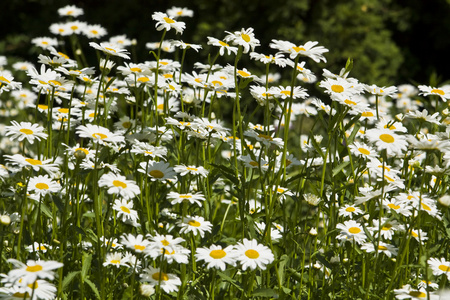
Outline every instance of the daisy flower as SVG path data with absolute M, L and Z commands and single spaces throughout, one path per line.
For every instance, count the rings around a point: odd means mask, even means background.
M 184 29 L 186 28 L 185 23 L 180 21 L 176 21 L 168 16 L 167 14 L 160 12 L 155 12 L 152 16 L 153 20 L 157 21 L 156 25 L 155 26 L 158 31 L 164 30 L 168 31 L 173 28 L 178 33 L 182 34 Z
M 184 42 L 181 40 L 172 40 L 170 42 L 173 47 L 178 47 L 181 49 L 192 49 L 196 51 L 197 52 L 199 52 L 200 49 L 202 49 L 202 46 L 197 44 L 193 44 Z
M 440 296 L 432 292 L 427 292 L 425 288 L 421 288 L 417 290 L 412 288 L 408 283 L 407 285 L 403 285 L 401 289 L 394 289 L 394 293 L 396 294 L 395 298 L 398 299 L 402 299 L 423 300 L 428 299 L 432 300 L 436 300 L 441 299 Z
M 176 174 L 173 169 L 174 168 L 171 168 L 169 164 L 170 163 L 149 161 L 150 162 L 141 162 L 138 171 L 145 174 L 150 177 L 151 181 L 159 181 L 164 182 L 169 181 L 176 180 Z
M 196 167 L 198 166 L 189 165 L 191 166 L 180 165 L 176 165 L 173 169 L 174 169 L 174 171 L 178 173 L 182 176 L 189 174 L 196 176 L 194 175 L 201 175 L 201 176 L 206 178 L 208 175 L 209 171 L 204 168 L 205 167 L 200 166 Z
M 107 128 L 98 125 L 86 124 L 86 126 L 82 125 L 78 126 L 76 132 L 80 137 L 92 139 L 94 142 L 97 142 L 103 145 L 107 142 L 116 143 L 124 142 L 124 136 L 112 132 Z
M 149 156 L 153 158 L 158 157 L 164 160 L 166 159 L 163 157 L 167 155 L 167 150 L 165 147 L 159 146 L 154 146 L 148 143 L 144 142 L 140 142 L 136 140 L 133 143 L 132 148 L 129 152 L 137 154 L 142 154 L 145 156 Z
M 238 45 L 243 46 L 244 50 L 243 53 L 248 53 L 251 47 L 252 52 L 256 46 L 260 46 L 260 42 L 257 38 L 256 40 L 254 33 L 253 34 L 254 29 L 250 27 L 246 29 L 242 28 L 241 31 L 236 31 L 233 33 L 227 31 L 225 32 L 229 34 L 224 38 L 225 43 L 226 42 L 232 41 L 235 45 Z
M 370 141 L 376 145 L 379 151 L 386 149 L 388 155 L 401 155 L 404 150 L 406 152 L 408 144 L 404 136 L 399 135 L 395 133 L 388 129 L 370 129 L 366 131 L 366 136 Z
M 90 38 L 94 38 L 98 39 L 106 35 L 107 33 L 107 31 L 103 26 L 95 24 L 93 25 L 88 25 L 84 28 L 83 32 L 86 37 Z
M 236 260 L 240 262 L 244 271 L 248 268 L 253 269 L 259 268 L 265 270 L 267 265 L 273 262 L 274 256 L 272 252 L 268 247 L 258 243 L 255 239 L 251 240 L 248 240 L 244 238 L 242 243 L 237 243 L 234 253 L 236 257 Z
M 212 45 L 215 46 L 220 47 L 219 52 L 219 53 L 222 57 L 225 53 L 225 51 L 227 51 L 227 55 L 229 55 L 233 52 L 236 56 L 238 48 L 236 47 L 231 46 L 227 43 L 220 40 L 216 38 L 211 37 L 207 37 L 208 39 L 208 45 Z
M 171 235 L 162 235 L 156 234 L 155 236 L 151 237 L 152 242 L 151 243 L 151 248 L 160 250 L 162 248 L 172 252 L 174 247 L 182 245 L 178 245 L 186 240 L 180 237 L 175 238 Z
M 189 204 L 194 204 L 194 203 L 200 206 L 201 208 L 202 204 L 200 201 L 205 201 L 205 196 L 201 193 L 196 193 L 194 194 L 190 193 L 182 194 L 174 192 L 169 192 L 166 197 L 170 200 L 172 200 L 171 203 L 173 205 L 187 201 L 191 203 Z
M 273 54 L 267 55 L 254 52 L 251 52 L 250 55 L 251 58 L 261 62 L 265 64 L 275 64 L 281 67 L 285 67 L 287 65 L 294 66 L 291 60 L 284 58 L 283 54 L 279 53 L 272 55 Z
M 147 253 L 152 243 L 148 240 L 144 239 L 144 236 L 141 234 L 135 236 L 132 234 L 125 234 L 121 236 L 121 243 L 126 247 L 138 253 Z
M 126 222 L 124 221 L 130 220 L 133 224 L 137 222 L 138 218 L 138 216 L 137 211 L 133 209 L 133 201 L 129 201 L 129 202 L 125 199 L 116 199 L 112 208 L 118 212 L 117 216 L 118 218 L 122 217 L 122 221 Z
M 439 112 L 434 113 L 433 115 L 429 115 L 427 110 L 425 108 L 423 111 L 419 111 L 417 110 L 408 112 L 405 117 L 410 118 L 417 119 L 431 123 L 438 124 L 436 125 L 441 125 L 441 123 L 439 119 L 440 117 Z
M 193 17 L 193 11 L 187 8 L 176 7 L 174 6 L 172 7 L 166 11 L 169 17 L 173 18 L 184 17 Z
M 225 271 L 227 264 L 234 266 L 236 265 L 236 260 L 234 251 L 234 247 L 231 245 L 223 249 L 221 245 L 211 245 L 209 248 L 205 247 L 197 248 L 195 256 L 197 261 L 204 261 L 207 265 L 207 269 L 214 268 L 219 269 Z
M 174 262 L 174 261 L 177 263 L 188 264 L 190 251 L 191 250 L 187 249 L 180 245 L 174 245 L 171 249 L 170 251 L 164 248 L 159 249 L 153 248 L 148 251 L 148 255 L 155 259 L 158 257 L 162 257 L 170 264 Z
M 275 87 L 272 89 L 275 94 L 280 96 L 281 99 L 286 99 L 291 97 L 291 92 L 292 94 L 292 98 L 295 99 L 299 99 L 297 98 L 304 99 L 308 97 L 308 95 L 307 90 L 301 87 L 297 86 L 294 87 L 293 92 L 291 86 L 284 87 L 282 86 L 278 86 L 280 87 Z
M 56 47 L 58 46 L 58 42 L 57 39 L 48 37 L 36 37 L 38 38 L 33 38 L 31 41 L 31 43 L 38 47 L 45 49 L 49 48 L 50 47 Z
M 350 98 L 354 95 L 356 95 L 360 93 L 355 89 L 353 84 L 342 78 L 338 77 L 336 79 L 332 79 L 328 78 L 326 80 L 322 80 L 319 85 L 321 87 L 325 89 L 325 93 L 329 94 L 333 96 L 341 96 L 345 98 Z
M 47 245 L 49 244 L 35 242 L 33 244 L 26 247 L 27 251 L 32 252 L 38 251 L 44 253 L 46 253 L 48 249 L 51 249 L 51 246 Z
M 446 275 L 450 281 L 450 262 L 445 260 L 444 258 L 436 259 L 438 258 L 431 258 L 427 260 L 427 262 L 429 266 L 432 270 L 433 271 L 433 275 L 438 276 L 442 275 Z
M 203 238 L 205 234 L 205 232 L 211 232 L 212 228 L 212 224 L 208 221 L 205 221 L 203 217 L 197 216 L 188 216 L 177 222 L 177 226 L 181 227 L 180 232 L 181 233 L 186 233 L 192 232 L 194 236 L 199 235 Z
M 353 205 L 348 204 L 343 207 L 339 208 L 339 216 L 348 217 L 352 217 L 355 215 L 364 213 L 361 209 Z
M 16 268 L 9 271 L 8 276 L 8 281 L 13 283 L 17 281 L 21 286 L 25 286 L 33 283 L 38 279 L 45 279 L 54 280 L 54 270 L 62 267 L 64 264 L 54 261 L 45 261 L 37 260 L 39 261 L 29 260 L 25 264 L 15 259 L 8 259 L 7 261 L 13 264 Z M 21 279 L 21 281 L 18 280 Z
M 350 148 L 351 153 L 357 156 L 366 158 L 370 159 L 375 158 L 379 155 L 378 154 L 373 148 L 366 144 L 358 142 L 355 141 L 353 144 L 349 145 L 349 150 Z
M 396 92 L 398 91 L 396 86 L 384 87 L 379 87 L 375 85 L 365 85 L 365 90 L 374 95 L 381 96 L 386 96 L 393 97 Z
M 141 280 L 145 282 L 149 282 L 150 285 L 154 286 L 158 286 L 162 289 L 167 293 L 176 292 L 181 284 L 181 280 L 177 276 L 173 274 L 163 272 L 158 268 L 154 268 L 150 266 L 142 270 L 142 274 L 140 274 Z
M 322 54 L 330 51 L 322 46 L 314 47 L 319 43 L 316 41 L 309 41 L 303 45 L 296 46 L 296 45 L 290 42 L 286 41 L 282 41 L 273 39 L 269 46 L 274 49 L 276 49 L 283 53 L 289 53 L 291 59 L 295 59 L 299 55 L 308 57 L 312 59 L 317 63 L 321 61 L 326 62 L 326 58 Z
M 9 155 L 4 155 L 7 161 L 15 165 L 22 167 L 30 167 L 37 171 L 42 169 L 52 176 L 59 170 L 59 166 L 62 161 L 60 157 L 56 158 L 56 160 L 52 159 L 42 160 L 30 158 L 25 157 L 19 154 L 15 154 L 11 156 Z
M 398 252 L 398 249 L 394 246 L 389 244 L 383 243 L 385 242 L 380 241 L 378 245 L 378 248 L 377 252 L 379 253 L 383 253 L 389 257 L 396 256 Z M 364 243 L 361 247 L 361 249 L 367 251 L 365 252 L 369 253 L 375 252 L 375 247 L 377 246 L 372 243 L 373 242 L 367 242 L 369 243 Z
M 84 12 L 82 8 L 79 8 L 74 5 L 68 5 L 58 9 L 58 14 L 61 16 L 65 16 L 76 17 L 80 16 L 84 14 Z
M 28 184 L 28 192 L 33 192 L 37 196 L 41 196 L 45 197 L 45 195 L 59 192 L 61 189 L 61 185 L 53 180 L 47 175 L 40 175 L 35 177 L 31 177 Z
M 103 262 L 103 266 L 105 266 L 112 265 L 117 267 L 118 269 L 120 266 L 129 267 L 131 266 L 128 264 L 128 260 L 126 256 L 124 257 L 123 258 L 122 253 L 118 252 L 113 252 L 115 253 L 108 253 L 106 256 L 104 264 Z
M 448 101 L 446 100 L 450 99 L 450 87 L 442 87 L 440 88 L 422 85 L 419 85 L 418 87 L 420 91 L 419 95 L 429 96 L 430 95 L 436 95 L 440 97 L 443 101 Z
M 122 48 L 117 46 L 117 44 L 107 43 L 101 43 L 99 44 L 94 42 L 90 42 L 89 45 L 94 48 L 103 52 L 104 54 L 112 56 L 118 56 L 126 59 L 130 59 L 130 57 L 126 54 L 130 53 L 126 50 Z
M 102 175 L 98 182 L 99 187 L 108 187 L 108 194 L 115 194 L 120 196 L 127 200 L 132 198 L 139 194 L 140 194 L 140 190 L 133 180 L 127 180 L 125 176 L 119 175 L 112 173 L 108 173 Z
M 43 132 L 44 128 L 37 124 L 33 124 L 29 122 L 21 122 L 19 123 L 15 121 L 11 121 L 12 126 L 5 126 L 5 132 L 6 130 L 5 136 L 10 136 L 11 139 L 18 139 L 19 142 L 25 139 L 31 144 L 33 144 L 35 139 L 39 141 L 41 140 L 41 138 L 45 140 L 47 138 L 47 134 Z
M 366 239 L 366 236 L 362 228 L 362 226 L 355 221 L 354 220 L 350 220 L 343 223 L 341 223 L 337 224 L 336 227 L 341 230 L 339 235 L 336 238 L 342 241 L 354 241 L 359 244 L 363 243 Z

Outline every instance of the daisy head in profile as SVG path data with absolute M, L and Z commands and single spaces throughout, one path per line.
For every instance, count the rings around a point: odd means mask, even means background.
M 9 136 L 11 140 L 17 139 L 19 142 L 25 139 L 32 145 L 35 139 L 39 141 L 42 139 L 46 140 L 47 135 L 44 131 L 43 127 L 37 124 L 33 124 L 29 122 L 21 122 L 19 123 L 15 121 L 11 121 L 11 126 L 5 126 L 6 131 L 5 136 Z
M 129 52 L 116 44 L 110 43 L 101 43 L 99 44 L 94 42 L 90 42 L 89 45 L 94 48 L 101 51 L 105 54 L 109 56 L 116 56 L 121 57 L 126 59 L 130 59 L 129 55 L 128 57 Z
M 167 14 L 160 12 L 155 12 L 152 16 L 153 20 L 157 21 L 156 25 L 155 25 L 157 30 L 160 31 L 164 30 L 168 31 L 171 29 L 173 29 L 178 33 L 182 34 L 184 29 L 185 29 L 185 23 L 180 21 L 176 21 L 173 17 L 169 17 Z

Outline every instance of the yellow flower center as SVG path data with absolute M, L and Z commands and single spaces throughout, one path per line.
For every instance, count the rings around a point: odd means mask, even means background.
M 141 69 L 137 67 L 132 67 L 134 68 L 130 68 L 130 71 L 135 72 L 142 72 L 142 70 Z
M 111 260 L 110 263 L 116 264 L 120 264 L 120 260 Z
M 251 39 L 249 35 L 245 34 L 241 34 L 242 39 L 247 43 L 249 43 Z
M 147 77 L 141 77 L 136 81 L 144 83 L 142 82 L 148 82 L 150 79 Z
M 75 152 L 80 150 L 81 151 L 85 153 L 87 156 L 89 153 L 89 151 L 87 149 L 83 148 L 78 148 L 74 150 L 76 151 Z
M 49 188 L 49 186 L 45 183 L 38 183 L 34 186 L 38 189 L 43 190 L 43 189 L 48 190 Z
M 360 115 L 363 117 L 372 117 L 375 115 L 371 112 L 364 112 Z
M 160 242 L 165 246 L 168 246 L 170 243 L 165 239 Z
M 248 77 L 251 75 L 249 73 L 241 70 L 238 70 L 237 73 L 243 77 Z
M 411 291 L 410 290 L 409 295 L 417 298 L 425 298 L 427 297 L 426 293 L 425 293 L 418 291 Z
M 381 140 L 386 143 L 394 143 L 395 140 L 393 136 L 388 134 L 382 134 L 379 136 L 380 140 Z
M 114 180 L 113 183 L 114 186 L 117 187 L 126 188 L 127 186 L 127 184 L 123 182 L 118 180 Z
M 259 253 L 256 250 L 250 249 L 246 251 L 245 250 L 245 254 L 248 258 L 252 259 L 256 259 L 259 257 Z
M 192 196 L 190 195 L 180 195 L 179 198 L 186 199 L 192 198 Z
M 382 227 L 382 230 L 387 231 L 391 229 L 392 228 L 392 224 L 388 224 L 390 223 L 386 224 Z
M 116 53 L 116 50 L 112 48 L 106 47 L 105 48 L 106 50 Z
M 123 122 L 122 125 L 122 127 L 127 128 L 127 129 L 131 127 L 131 122 Z
M 396 204 L 389 203 L 388 206 L 389 207 L 392 209 L 396 210 L 400 208 L 400 206 L 398 205 L 394 205 Z
M 134 245 L 135 250 L 143 251 L 146 247 L 142 245 Z
M 98 33 L 98 31 L 96 30 L 91 30 L 90 32 L 95 35 L 99 34 Z
M 154 177 L 155 178 L 162 178 L 164 177 L 164 173 L 159 170 L 153 170 L 149 172 L 150 176 Z
M 443 90 L 439 89 L 433 89 L 432 88 L 431 93 L 442 95 L 443 95 L 445 94 Z
M 438 267 L 441 271 L 446 272 L 450 272 L 450 266 L 443 265 L 439 265 L 439 267 Z
M 344 90 L 343 86 L 339 85 L 332 85 L 331 88 L 332 91 L 336 93 L 342 93 Z
M 106 135 L 102 133 L 95 133 L 91 135 L 96 139 L 100 139 L 102 140 L 108 137 L 106 136 L 108 135 Z
M 347 207 L 345 210 L 345 211 L 350 212 L 354 212 L 356 209 L 353 207 Z
M 421 203 L 421 205 L 424 210 L 431 211 L 432 209 L 427 205 L 423 203 Z
M 0 76 L 0 81 L 8 83 L 10 83 L 10 81 L 3 76 Z
M 30 289 L 37 289 L 38 287 L 38 283 L 36 280 L 35 282 L 27 285 Z
M 380 245 L 378 246 L 378 250 L 382 250 L 383 252 L 383 250 L 387 250 L 388 248 L 384 246 Z
M 269 141 L 273 141 L 273 138 L 271 136 L 262 134 L 259 134 L 258 137 L 261 138 L 265 139 Z
M 169 279 L 168 275 L 162 272 L 158 272 L 153 274 L 152 273 L 152 277 L 154 280 L 161 281 L 168 281 Z
M 166 23 L 171 24 L 176 22 L 172 19 L 167 17 L 162 18 L 164 19 Z
M 226 252 L 223 250 L 212 250 L 209 255 L 213 258 L 216 259 L 220 259 L 226 256 Z
M 417 238 L 418 237 L 418 233 L 417 233 L 413 231 L 411 231 L 412 236 Z
M 187 223 L 191 226 L 196 227 L 200 227 L 201 225 L 201 223 L 200 223 L 195 220 L 191 220 Z
M 128 214 L 132 213 L 131 212 L 130 209 L 126 208 L 128 207 L 122 206 L 119 208 L 124 212 Z
M 65 114 L 68 114 L 69 113 L 69 109 L 67 108 L 62 108 L 58 109 L 58 112 Z
M 187 167 L 186 168 L 187 170 L 192 171 L 198 171 L 198 169 L 197 168 Z
M 34 133 L 33 131 L 29 129 L 23 128 L 24 129 L 20 129 L 19 131 L 27 135 L 30 135 Z
M 366 155 L 370 155 L 370 151 L 364 148 L 360 148 L 362 147 L 358 148 L 358 151 L 363 154 Z
M 32 266 L 27 266 L 26 271 L 29 272 L 38 272 L 42 270 L 44 268 L 40 265 L 36 265 Z
M 357 227 L 351 227 L 347 230 L 352 234 L 357 234 L 361 232 L 361 229 Z
M 158 111 L 159 110 L 163 110 L 164 108 L 164 104 L 160 104 L 158 105 L 157 106 Z
M 357 103 L 348 99 L 347 98 L 344 102 L 349 105 L 357 105 Z
M 292 91 L 286 90 L 284 90 L 279 93 L 283 94 L 287 96 L 290 96 L 291 92 Z
M 295 46 L 291 48 L 296 52 L 305 51 L 307 50 L 303 47 L 299 47 Z
M 32 165 L 42 165 L 42 162 L 39 160 L 28 158 L 24 160 L 26 161 Z

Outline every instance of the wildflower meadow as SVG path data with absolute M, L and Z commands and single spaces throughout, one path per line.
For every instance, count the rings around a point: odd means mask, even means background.
M 35 62 L 15 61 L 0 55 L 0 299 L 450 299 L 450 195 L 448 191 L 450 168 L 450 86 L 430 86 L 425 84 L 378 86 L 351 78 L 352 58 L 340 70 L 327 70 L 327 53 L 334 51 L 321 46 L 320 41 L 284 41 L 274 37 L 268 46 L 272 53 L 258 53 L 261 42 L 253 28 L 231 28 L 218 37 L 204 37 L 204 44 L 192 44 L 180 39 L 194 12 L 188 8 L 173 7 L 165 12 L 153 12 L 146 27 L 159 40 L 146 42 L 147 56 L 138 59 L 132 49 L 142 45 L 122 32 L 109 32 L 107 28 L 77 20 L 84 13 L 82 9 L 71 5 L 58 9 L 58 23 L 49 23 L 49 31 L 31 41 L 41 52 Z M 197 61 L 200 51 L 209 51 L 207 61 Z M 311 66 L 320 67 L 321 73 L 313 72 Z

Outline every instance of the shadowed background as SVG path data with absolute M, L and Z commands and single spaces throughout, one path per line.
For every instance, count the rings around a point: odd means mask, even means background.
M 300 45 L 311 39 L 331 50 L 326 56 L 328 62 L 325 67 L 336 74 L 344 66 L 348 57 L 354 58 L 354 68 L 351 75 L 368 84 L 391 85 L 404 83 L 429 84 L 432 76 L 437 77 L 437 85 L 450 78 L 448 49 L 450 49 L 450 41 L 447 37 L 450 30 L 450 0 L 350 0 L 286 0 L 272 1 L 250 0 L 245 1 L 211 0 L 170 1 L 164 0 L 131 1 L 115 0 L 104 1 L 72 0 L 12 0 L 2 3 L 0 15 L 3 24 L 0 28 L 0 55 L 36 62 L 38 50 L 30 46 L 30 40 L 35 37 L 44 36 L 54 37 L 47 28 L 53 23 L 67 20 L 58 16 L 57 9 L 70 3 L 84 9 L 85 14 L 77 19 L 92 24 L 100 24 L 109 31 L 104 41 L 111 36 L 123 34 L 138 41 L 138 61 L 151 60 L 144 43 L 160 41 L 161 33 L 156 31 L 151 16 L 154 11 L 164 11 L 173 6 L 185 7 L 194 10 L 194 18 L 183 18 L 187 28 L 181 36 L 169 31 L 167 38 L 180 38 L 186 42 L 202 44 L 207 49 L 207 35 L 222 39 L 225 35 L 224 31 L 234 31 L 252 26 L 262 45 L 255 50 L 261 53 L 275 53 L 268 46 L 272 39 L 286 40 Z M 197 61 L 206 63 L 208 50 L 188 57 L 187 65 Z M 307 66 L 320 75 L 324 65 L 316 66 L 308 61 Z

